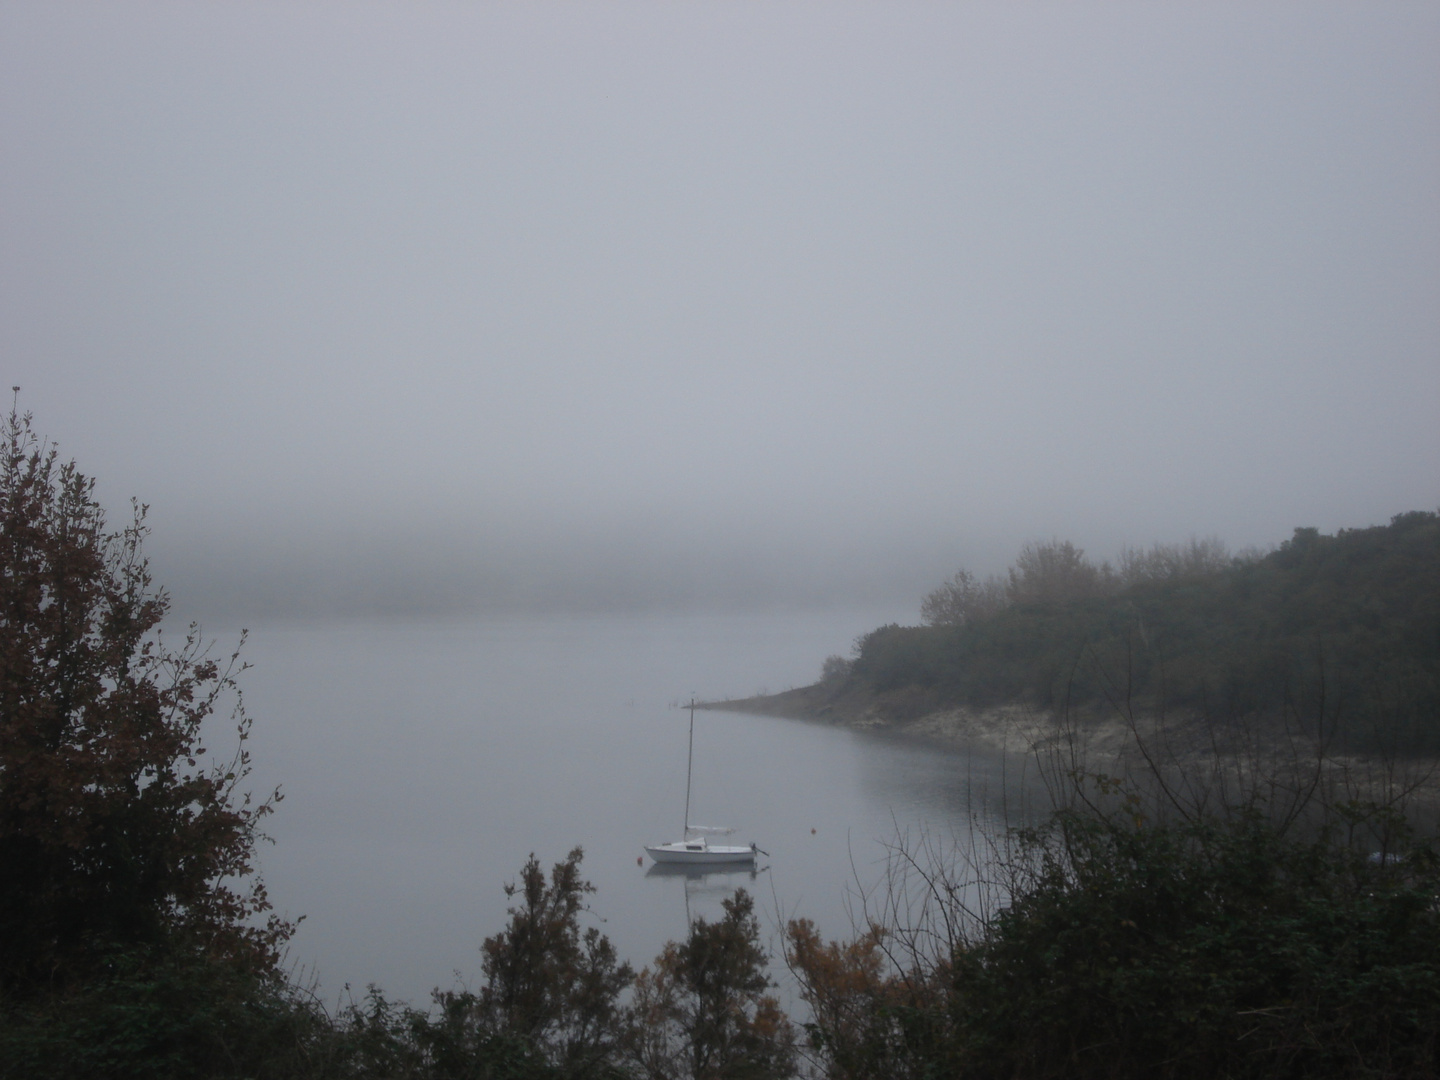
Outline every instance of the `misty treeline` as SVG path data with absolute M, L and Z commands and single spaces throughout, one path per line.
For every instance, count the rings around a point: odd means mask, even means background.
M 1036 755 L 1055 809 L 1038 825 L 952 837 L 898 837 L 883 887 L 862 897 L 851 937 L 827 941 L 802 917 L 787 922 L 779 955 L 767 953 L 752 896 L 737 889 L 716 921 L 698 919 L 638 974 L 592 922 L 603 901 L 583 877 L 578 847 L 547 871 L 533 855 L 507 890 L 508 923 L 482 943 L 480 982 L 437 991 L 426 1007 L 388 1000 L 378 988 L 329 1009 L 283 965 L 293 926 L 275 917 L 252 864 L 260 827 L 279 795 L 255 803 L 245 791 L 249 723 L 237 685 L 239 657 L 212 658 L 195 632 L 173 646 L 157 630 L 168 603 L 145 569 L 143 507 L 120 530 L 109 529 L 90 480 L 56 457 L 12 411 L 0 444 L 0 1072 L 7 1077 L 498 1078 L 749 1078 L 1433 1076 L 1440 1026 L 1440 876 L 1434 786 L 1391 761 L 1360 778 L 1316 730 L 1258 754 L 1223 745 L 1202 760 L 1176 753 L 1132 700 L 1119 709 L 1135 752 L 1120 769 L 1087 756 L 1083 725 L 1069 715 Z M 778 968 L 791 972 L 806 1013 L 787 1017 L 773 994 Z M 234 749 L 216 754 L 201 735 L 228 716 Z
M 1027 545 L 1006 576 L 980 581 L 963 570 L 924 598 L 925 626 L 885 626 L 861 637 L 852 662 L 831 658 L 821 680 L 832 697 L 863 695 L 876 710 L 902 720 L 940 709 L 1017 705 L 1054 714 L 1109 716 L 1119 704 L 1139 702 L 1172 724 L 1186 720 L 1218 730 L 1238 727 L 1303 728 L 1349 750 L 1415 755 L 1440 750 L 1440 516 L 1421 511 L 1397 515 L 1388 525 L 1325 534 L 1303 527 L 1271 553 L 1231 556 L 1217 540 L 1124 552 L 1117 566 L 1093 564 L 1070 542 Z
M 1069 541 L 1033 542 L 1024 546 L 1005 576 L 991 575 L 982 581 L 963 568 L 922 600 L 921 620 L 929 626 L 958 626 L 995 615 L 1011 605 L 1065 602 L 1114 594 L 1136 586 L 1209 576 L 1238 563 L 1252 562 L 1261 557 L 1255 551 L 1232 556 L 1221 540 L 1210 538 L 1182 545 L 1157 543 L 1148 549 L 1124 548 L 1115 567 L 1107 561 L 1097 565 Z

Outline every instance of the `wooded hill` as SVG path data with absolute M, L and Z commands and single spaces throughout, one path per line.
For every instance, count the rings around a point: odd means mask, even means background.
M 981 583 L 963 571 L 927 597 L 923 609 L 931 626 L 884 626 L 859 639 L 853 663 L 831 661 L 813 699 L 867 696 L 880 714 L 902 721 L 944 708 L 983 708 L 1016 703 L 1077 716 L 1118 708 L 1143 709 L 1226 721 L 1280 719 L 1352 749 L 1426 753 L 1440 752 L 1440 516 L 1427 511 L 1397 515 L 1388 526 L 1343 530 L 1332 536 L 1304 527 L 1270 554 L 1230 557 L 1214 542 L 1124 554 L 1118 568 L 1093 565 L 1068 542 L 1029 546 L 1005 578 Z

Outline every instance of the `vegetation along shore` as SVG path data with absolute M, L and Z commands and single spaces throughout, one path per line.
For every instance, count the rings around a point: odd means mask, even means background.
M 1121 740 L 1137 718 L 1204 747 L 1218 730 L 1256 729 L 1278 734 L 1301 719 L 1334 751 L 1414 757 L 1440 754 L 1440 690 L 1434 667 L 1440 644 L 1440 521 L 1433 512 L 1398 514 L 1389 525 L 1341 531 L 1333 536 L 1303 527 L 1273 552 L 1232 555 L 1215 539 L 1122 553 L 1117 565 L 1093 563 L 1068 541 L 1028 545 L 1005 575 L 980 581 L 963 569 L 923 599 L 921 626 L 886 625 L 856 639 L 853 658 L 829 657 L 817 683 L 779 693 L 703 704 L 707 708 L 791 717 L 1017 751 L 1075 725 L 1105 745 Z

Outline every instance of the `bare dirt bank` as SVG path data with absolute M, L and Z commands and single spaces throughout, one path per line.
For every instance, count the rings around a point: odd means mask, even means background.
M 696 708 L 807 720 L 860 731 L 882 732 L 939 743 L 1001 751 L 1029 752 L 1062 734 L 1059 717 L 1018 704 L 984 709 L 958 708 L 930 708 L 921 696 L 905 691 L 878 695 L 861 688 L 820 683 L 775 694 L 697 704 Z M 1114 724 L 1114 733 L 1105 732 L 1106 725 L 1090 725 L 1089 735 L 1107 741 L 1106 734 L 1113 734 L 1116 750 L 1123 740 L 1123 725 Z
M 697 704 L 696 708 L 798 719 L 977 750 L 1039 755 L 1052 771 L 1089 775 L 1186 774 L 1216 783 L 1225 775 L 1247 786 L 1261 781 L 1296 792 L 1310 786 L 1320 798 L 1334 803 L 1360 799 L 1384 805 L 1408 805 L 1423 815 L 1440 821 L 1440 763 L 1433 759 L 1395 759 L 1336 753 L 1283 729 L 1213 724 L 1199 715 L 1137 713 L 1127 716 L 1115 709 L 1069 716 L 1016 703 L 990 708 L 937 707 L 912 689 L 878 695 L 863 687 L 820 683 L 775 694 Z

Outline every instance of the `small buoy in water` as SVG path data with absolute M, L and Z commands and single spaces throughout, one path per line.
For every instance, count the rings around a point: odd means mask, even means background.
M 643 857 L 637 857 L 637 866 L 643 865 Z

